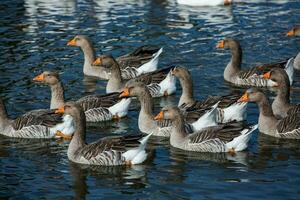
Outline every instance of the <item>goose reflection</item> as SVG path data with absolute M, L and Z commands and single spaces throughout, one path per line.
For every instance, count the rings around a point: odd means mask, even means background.
M 86 195 L 90 194 L 89 187 L 94 181 L 94 185 L 100 188 L 112 187 L 116 187 L 126 185 L 127 190 L 131 188 L 134 189 L 140 189 L 145 188 L 149 185 L 148 183 L 147 172 L 149 169 L 149 165 L 153 162 L 155 151 L 151 149 L 148 154 L 148 158 L 146 162 L 142 165 L 135 165 L 130 167 L 126 166 L 99 166 L 83 165 L 71 162 L 69 162 L 70 174 L 72 176 L 73 182 L 72 187 L 74 191 L 74 199 L 86 199 Z
M 298 140 L 293 140 L 277 138 L 262 134 L 259 134 L 258 139 L 258 149 L 257 153 L 253 159 L 251 163 L 251 167 L 253 168 L 260 169 L 264 169 L 268 168 L 268 166 L 272 165 L 272 162 L 277 161 L 288 161 L 292 159 L 296 159 L 299 160 L 300 158 L 300 141 Z

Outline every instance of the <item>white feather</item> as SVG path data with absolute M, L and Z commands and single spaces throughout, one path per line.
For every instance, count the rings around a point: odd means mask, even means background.
M 168 95 L 170 95 L 176 92 L 176 77 L 171 74 L 171 73 L 170 71 L 164 80 L 163 80 L 159 83 L 160 89 L 160 94 L 162 94 L 163 95 L 166 91 Z
M 256 124 L 248 129 L 244 129 L 241 133 L 241 135 L 235 138 L 231 141 L 227 143 L 226 142 L 226 146 L 227 150 L 234 149 L 234 151 L 241 151 L 245 150 L 248 146 L 248 143 L 252 135 L 253 131 L 257 129 L 258 128 L 258 124 Z
M 139 147 L 132 149 L 129 150 L 123 153 L 122 156 L 125 157 L 126 162 L 127 161 L 131 161 L 132 164 L 139 164 L 145 161 L 147 157 L 147 154 L 145 150 L 148 140 L 153 133 L 150 134 L 144 137 L 140 140 L 140 144 Z
M 117 115 L 119 117 L 123 117 L 127 115 L 131 101 L 131 98 L 125 98 L 121 100 L 121 101 L 110 107 L 108 109 L 112 114 L 113 115 Z
M 50 127 L 50 132 L 53 136 L 55 135 L 57 131 L 61 131 L 64 134 L 70 136 L 74 133 L 75 129 L 74 120 L 73 122 L 73 117 L 70 115 L 64 115 L 63 118 L 63 122 L 51 128 Z
M 149 62 L 145 63 L 138 68 L 137 69 L 138 75 L 140 75 L 144 73 L 151 72 L 156 70 L 158 66 L 159 57 L 162 52 L 163 52 L 163 48 L 159 49 L 159 51 L 152 55 L 154 56 Z
M 224 118 L 222 122 L 223 123 L 225 123 L 230 122 L 235 120 L 238 121 L 242 121 L 246 119 L 247 113 L 247 102 L 243 102 L 245 103 L 238 103 L 232 104 L 232 105 L 228 107 L 223 109 L 224 113 Z
M 216 126 L 217 124 L 217 114 L 218 110 L 217 107 L 219 103 L 218 101 L 213 107 L 212 105 L 212 109 L 207 112 L 202 116 L 195 122 L 192 125 L 194 131 L 202 130 L 201 129 L 212 126 Z
M 293 66 L 294 62 L 294 58 L 290 58 L 287 63 L 285 67 L 285 71 L 287 72 L 290 82 L 290 84 L 291 86 L 293 82 L 294 68 L 294 64 Z

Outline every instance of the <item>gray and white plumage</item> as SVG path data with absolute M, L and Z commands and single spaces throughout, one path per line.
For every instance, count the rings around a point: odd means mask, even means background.
M 165 119 L 169 119 L 173 121 L 172 128 L 170 138 L 170 144 L 174 147 L 187 151 L 208 152 L 216 153 L 219 152 L 237 151 L 241 151 L 247 148 L 247 144 L 251 137 L 251 133 L 258 127 L 255 126 L 247 128 L 240 123 L 230 123 L 223 125 L 215 126 L 203 129 L 190 134 L 186 132 L 184 124 L 184 119 L 179 108 L 169 106 L 162 109 L 161 113 L 157 116 L 156 120 Z
M 63 132 L 66 135 L 71 136 L 74 131 L 74 126 L 72 120 L 68 116 L 64 116 L 61 114 L 55 113 L 54 110 L 49 110 L 45 109 L 35 110 L 28 112 L 20 116 L 15 119 L 10 119 L 7 114 L 4 103 L 0 99 L 0 124 L 1 134 L 9 137 L 24 138 L 52 138 L 56 137 L 56 132 L 59 131 Z
M 95 122 L 108 121 L 114 118 L 120 118 L 126 116 L 128 111 L 131 100 L 129 99 L 125 99 L 119 100 L 119 93 L 111 93 L 109 94 L 101 94 L 89 95 L 82 97 L 76 101 L 80 105 L 81 105 L 86 114 L 87 120 L 89 122 Z M 65 104 L 64 89 L 61 81 L 58 74 L 54 72 L 46 71 L 41 74 L 37 76 L 34 80 L 43 82 L 50 86 L 51 90 L 51 97 L 50 108 L 54 109 L 62 106 Z
M 224 71 L 224 79 L 229 82 L 235 85 L 242 86 L 249 86 L 266 87 L 270 87 L 274 86 L 274 81 L 264 79 L 261 75 L 275 67 L 279 67 L 285 69 L 289 75 L 290 83 L 291 85 L 293 81 L 293 58 L 286 60 L 274 63 L 261 65 L 251 68 L 247 70 L 241 70 L 242 58 L 242 49 L 240 45 L 239 41 L 231 38 L 227 38 L 220 41 L 217 47 L 220 48 L 229 48 L 231 51 L 232 57 L 230 61 L 226 67 Z
M 126 165 L 139 164 L 143 162 L 147 157 L 147 153 L 145 152 L 145 148 L 148 140 L 151 135 L 143 137 L 142 135 L 131 135 L 119 136 L 105 137 L 95 142 L 86 145 L 85 139 L 86 129 L 86 118 L 84 113 L 82 109 L 78 104 L 74 103 L 66 103 L 64 110 L 65 114 L 71 115 L 74 119 L 74 121 L 76 128 L 74 135 L 69 145 L 67 153 L 70 160 L 74 162 L 82 164 L 107 166 Z
M 82 35 L 78 35 L 73 38 L 73 39 L 69 41 L 67 45 L 70 46 L 79 46 L 83 52 L 84 54 L 84 60 L 83 71 L 85 75 L 97 77 L 108 80 L 110 76 L 109 70 L 101 66 L 92 66 L 92 65 L 96 58 L 95 53 L 96 55 L 95 50 L 91 40 L 86 36 Z M 154 47 L 148 46 L 142 46 L 130 53 L 117 58 L 117 60 L 119 63 L 121 68 L 124 69 L 128 67 L 128 66 L 132 67 L 136 67 L 136 68 L 148 62 L 152 59 L 153 59 L 153 54 L 155 54 L 160 49 Z M 123 77 L 127 77 L 127 75 L 135 75 L 129 72 L 128 74 L 126 69 Z M 158 66 L 153 66 L 154 68 Z
M 259 110 L 259 117 L 258 121 L 259 127 L 259 131 L 264 134 L 279 138 L 296 139 L 300 139 L 300 113 L 296 113 L 290 114 L 285 117 L 281 119 L 277 119 L 274 114 L 272 110 L 271 106 L 267 97 L 263 92 L 254 88 L 252 88 L 247 90 L 245 94 L 241 97 L 240 101 L 245 101 L 254 102 L 258 104 Z

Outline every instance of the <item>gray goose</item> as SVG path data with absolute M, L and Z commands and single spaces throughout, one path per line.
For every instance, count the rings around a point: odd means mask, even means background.
M 264 74 L 263 77 L 267 79 L 271 79 L 272 81 L 276 83 L 277 95 L 275 99 L 272 104 L 272 108 L 275 116 L 278 118 L 283 118 L 288 116 L 286 115 L 292 114 L 298 112 L 300 112 L 300 105 L 292 105 L 290 102 L 290 89 L 289 80 L 287 75 L 283 69 L 277 68 L 275 68 L 270 71 Z
M 224 71 L 224 79 L 229 82 L 235 85 L 240 86 L 246 86 L 267 87 L 271 87 L 275 84 L 270 80 L 263 79 L 262 75 L 266 72 L 275 67 L 284 68 L 288 74 L 290 81 L 291 85 L 293 81 L 293 66 L 294 58 L 290 58 L 289 60 L 285 60 L 277 63 L 266 64 L 259 66 L 257 66 L 247 70 L 241 70 L 242 58 L 242 49 L 240 45 L 239 41 L 231 38 L 227 38 L 222 40 L 217 44 L 217 48 L 229 48 L 231 52 L 232 56 L 230 61 L 226 67 Z
M 138 120 L 138 126 L 140 130 L 144 133 L 148 134 L 152 133 L 156 136 L 169 137 L 171 129 L 170 124 L 171 126 L 171 120 L 165 120 L 158 122 L 154 120 L 154 111 L 153 113 L 154 108 L 153 99 L 148 89 L 144 83 L 132 80 L 127 82 L 120 96 L 121 97 L 137 97 L 140 102 L 141 107 Z M 216 105 L 210 110 L 208 111 L 202 116 L 198 119 L 193 116 L 195 115 L 190 115 L 186 114 L 186 120 L 192 123 L 186 123 L 185 126 L 187 132 L 193 132 L 194 130 L 198 130 L 204 127 L 215 125 L 215 121 L 211 122 L 206 119 L 212 118 L 211 115 L 215 115 L 214 112 L 216 112 Z
M 193 88 L 193 83 L 191 75 L 189 71 L 184 67 L 177 66 L 171 70 L 172 75 L 173 75 L 179 79 L 182 89 L 182 94 L 179 101 L 178 106 L 179 108 L 188 112 L 197 113 L 199 114 L 198 118 L 202 115 L 208 110 L 209 110 L 218 102 L 218 110 L 216 118 L 218 123 L 224 123 L 232 121 L 242 121 L 246 119 L 246 113 L 247 103 L 237 103 L 238 98 L 239 100 L 240 95 L 231 94 L 224 96 L 209 96 L 206 100 L 202 101 L 198 101 L 194 99 Z
M 154 66 L 148 66 L 147 69 L 152 70 L 157 68 L 158 58 L 162 50 L 149 46 L 142 46 L 135 50 L 135 51 L 117 58 L 119 64 L 122 69 L 122 76 L 127 79 L 132 77 L 132 75 L 136 75 L 129 72 L 133 70 L 130 67 L 136 68 L 147 62 L 152 60 L 151 64 Z M 77 35 L 71 40 L 66 44 L 69 46 L 80 46 L 84 54 L 84 62 L 83 71 L 85 75 L 98 77 L 102 79 L 108 79 L 110 75 L 109 71 L 107 69 L 100 66 L 98 67 L 92 67 L 92 63 L 95 62 L 96 58 L 95 54 L 95 50 L 91 41 L 87 36 Z M 141 73 L 144 73 L 143 69 Z
M 249 128 L 245 128 L 239 124 L 231 124 L 215 126 L 211 127 L 189 134 L 185 130 L 185 123 L 183 115 L 178 107 L 173 107 L 167 106 L 154 118 L 157 120 L 161 120 L 166 119 L 172 121 L 172 129 L 170 135 L 170 144 L 174 147 L 187 151 L 208 152 L 218 153 L 219 152 L 232 152 L 242 151 L 247 148 L 248 142 L 250 139 L 253 131 L 257 129 L 257 125 Z
M 156 97 L 167 96 L 175 93 L 176 89 L 176 78 L 171 75 L 170 71 L 173 67 L 169 67 L 152 72 L 144 74 L 135 78 L 136 81 L 144 82 L 147 86 L 150 92 L 152 97 Z M 105 68 L 110 70 L 111 74 L 106 87 L 106 92 L 108 93 L 115 92 L 119 92 L 123 89 L 125 85 L 128 80 L 123 79 L 120 68 L 116 60 L 112 56 L 108 55 L 103 55 L 99 57 L 98 64 Z
M 81 106 L 73 102 L 68 102 L 62 107 L 59 108 L 54 112 L 67 114 L 73 117 L 76 129 L 70 143 L 67 151 L 68 159 L 73 162 L 82 164 L 93 165 L 111 166 L 124 165 L 130 165 L 139 164 L 145 161 L 147 157 L 147 153 L 145 152 L 145 148 L 148 140 L 151 135 L 148 135 L 144 137 L 141 135 L 131 135 L 121 136 L 105 137 L 95 142 L 86 145 L 85 139 L 86 135 L 86 119 L 85 114 Z
M 245 93 L 238 101 L 243 102 L 254 102 L 258 105 L 259 109 L 259 120 L 258 118 L 259 131 L 264 134 L 279 138 L 294 139 L 300 139 L 300 114 L 299 112 L 291 114 L 279 120 L 275 116 L 273 112 L 268 99 L 266 95 L 262 92 L 255 88 L 249 88 Z
M 96 95 L 91 95 L 85 96 L 77 100 L 76 102 L 81 105 L 85 113 L 88 122 L 95 122 L 108 121 L 114 119 L 118 119 L 123 117 L 127 115 L 129 107 L 131 100 L 130 98 L 125 98 L 120 101 L 118 97 L 120 93 L 110 93 L 112 94 Z M 46 71 L 41 74 L 35 77 L 33 80 L 41 82 L 47 84 L 51 89 L 51 98 L 50 109 L 55 109 L 64 105 L 65 104 L 64 91 L 63 86 L 58 73 Z
M 1 98 L 0 101 L 0 134 L 10 137 L 21 138 L 50 138 L 61 137 L 65 139 L 69 139 L 71 138 L 75 128 L 73 122 L 72 116 L 59 114 L 52 110 L 43 109 L 30 111 L 14 119 L 9 118 L 4 104 Z

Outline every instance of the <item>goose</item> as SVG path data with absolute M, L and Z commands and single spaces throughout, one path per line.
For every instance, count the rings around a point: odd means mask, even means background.
M 132 80 L 127 82 L 123 90 L 120 95 L 120 97 L 137 97 L 140 102 L 141 108 L 139 113 L 138 124 L 139 130 L 144 133 L 148 134 L 153 133 L 154 136 L 169 137 L 171 128 L 170 130 L 171 120 L 166 120 L 159 122 L 155 121 L 154 118 L 153 107 L 154 109 L 153 99 L 150 94 L 149 90 L 144 83 Z M 193 118 L 193 116 L 186 114 L 187 121 L 193 121 L 193 123 L 186 123 L 186 128 L 187 132 L 192 132 L 195 130 L 199 130 L 205 127 L 217 125 L 216 119 L 212 120 L 216 115 L 215 113 L 217 109 L 217 104 L 213 106 L 212 105 L 212 109 L 207 111 L 201 118 L 195 120 L 187 118 Z
M 118 97 L 120 93 L 110 93 L 112 94 L 98 95 L 89 95 L 81 98 L 76 101 L 79 105 L 80 104 L 85 112 L 86 120 L 89 122 L 95 122 L 108 121 L 114 119 L 118 119 L 123 117 L 127 115 L 129 107 L 131 100 L 130 98 L 125 98 L 120 101 Z M 45 71 L 32 80 L 40 82 L 47 84 L 51 89 L 51 98 L 50 109 L 55 109 L 64 105 L 65 104 L 64 91 L 63 86 L 58 73 L 49 71 Z
M 178 105 L 180 109 L 189 111 L 190 112 L 194 110 L 199 110 L 205 111 L 209 109 L 218 102 L 220 103 L 218 104 L 217 121 L 219 123 L 224 123 L 232 121 L 242 121 L 246 119 L 246 113 L 247 103 L 237 103 L 238 98 L 239 100 L 239 95 L 232 94 L 225 96 L 210 96 L 202 102 L 198 101 L 194 99 L 193 88 L 193 83 L 190 72 L 184 67 L 178 66 L 171 69 L 171 74 L 179 79 L 182 89 L 182 93 Z
M 170 71 L 172 67 L 167 67 L 169 68 L 162 69 L 149 73 L 144 74 L 134 79 L 143 82 L 148 85 L 147 86 L 150 92 L 152 97 L 156 97 L 167 96 L 172 94 L 175 93 L 176 89 L 176 81 L 175 77 L 171 75 Z M 115 92 L 119 92 L 123 89 L 125 85 L 128 80 L 123 79 L 120 68 L 117 62 L 112 56 L 108 55 L 104 55 L 98 58 L 100 59 L 99 64 L 103 67 L 107 69 L 109 68 L 111 72 L 111 75 L 108 81 L 106 88 L 106 92 L 108 93 Z
M 248 70 L 241 70 L 242 56 L 242 50 L 239 41 L 231 38 L 227 38 L 222 40 L 218 43 L 217 48 L 229 48 L 231 51 L 232 57 L 230 61 L 226 67 L 224 71 L 224 79 L 229 82 L 235 85 L 240 86 L 249 86 L 266 87 L 270 87 L 274 86 L 274 82 L 270 80 L 263 79 L 262 74 L 268 71 L 272 68 L 277 67 L 285 68 L 285 69 L 289 76 L 291 85 L 293 81 L 293 66 L 294 58 L 291 58 L 287 61 L 283 61 L 278 63 L 270 64 L 254 67 Z
M 33 139 L 34 138 L 59 138 L 70 139 L 75 130 L 73 119 L 70 115 L 66 115 L 58 114 L 53 110 L 41 109 L 28 112 L 20 116 L 15 119 L 10 119 L 7 113 L 4 103 L 2 99 L 0 99 L 0 134 L 4 135 L 8 137 Z
M 133 52 L 122 56 L 117 58 L 117 60 L 122 68 L 123 69 L 128 68 L 124 72 L 124 76 L 132 74 L 126 71 L 131 69 L 127 67 L 136 67 L 140 66 L 146 62 L 151 61 L 150 64 L 153 64 L 153 66 L 149 66 L 145 69 L 151 70 L 150 71 L 157 68 L 158 58 L 162 51 L 162 49 L 159 50 L 155 48 L 148 46 L 142 46 L 137 49 Z M 82 50 L 84 54 L 84 62 L 83 71 L 85 75 L 90 76 L 95 76 L 102 79 L 108 79 L 110 75 L 109 71 L 107 69 L 100 67 L 92 67 L 92 63 L 94 62 L 96 57 L 95 54 L 95 50 L 91 41 L 87 36 L 81 35 L 77 35 L 71 40 L 67 44 L 67 46 L 79 46 Z M 131 78 L 129 77 L 123 77 L 126 78 Z
M 300 113 L 298 112 L 289 115 L 281 119 L 277 119 L 274 114 L 270 105 L 269 100 L 265 94 L 259 90 L 255 88 L 249 88 L 245 93 L 238 101 L 241 102 L 254 102 L 258 105 L 259 109 L 259 117 L 258 121 L 259 131 L 264 134 L 274 137 L 278 138 L 295 139 L 300 139 Z
M 177 3 L 180 4 L 192 6 L 211 6 L 226 5 L 230 5 L 232 2 L 232 0 L 177 0 Z
M 147 153 L 145 152 L 145 148 L 149 139 L 151 134 L 144 137 L 140 135 L 131 135 L 119 136 L 105 137 L 95 142 L 86 145 L 85 139 L 86 133 L 86 120 L 85 113 L 80 105 L 73 102 L 67 102 L 65 105 L 59 108 L 54 112 L 58 113 L 65 114 L 69 115 L 73 117 L 75 126 L 76 128 L 72 139 L 68 147 L 67 154 L 69 160 L 76 163 L 91 165 L 113 166 L 124 165 L 133 165 L 140 164 L 145 161 L 147 157 Z
M 131 79 L 139 76 L 143 74 L 157 70 L 158 63 L 159 57 L 163 50 L 163 48 L 162 47 L 159 51 L 154 54 L 152 59 L 146 63 L 145 63 L 140 66 L 136 67 L 132 67 L 129 65 L 126 66 L 128 67 L 121 69 L 120 68 L 121 77 L 125 79 Z M 102 59 L 101 61 L 102 57 L 100 56 L 96 58 L 96 60 L 91 64 L 94 66 L 100 66 L 101 68 Z M 120 66 L 119 62 L 116 61 L 118 64 Z
M 283 118 L 288 116 L 286 115 L 293 113 L 300 112 L 300 104 L 296 105 L 292 105 L 290 102 L 290 89 L 289 80 L 288 76 L 284 70 L 280 68 L 276 68 L 272 69 L 262 76 L 266 79 L 270 79 L 274 82 L 276 83 L 277 93 L 277 95 L 275 99 L 272 104 L 272 109 L 274 113 L 274 115 L 278 118 Z
M 288 31 L 286 35 L 289 36 L 296 36 L 300 37 L 300 26 L 296 26 L 294 27 L 290 30 Z
M 245 150 L 252 135 L 253 131 L 257 129 L 257 124 L 249 128 L 245 128 L 239 125 L 222 125 L 210 127 L 190 134 L 185 131 L 185 124 L 183 115 L 178 107 L 168 106 L 164 107 L 160 113 L 156 115 L 155 120 L 172 120 L 172 129 L 170 135 L 170 143 L 173 147 L 187 151 L 206 152 L 218 153 L 219 152 L 230 152 L 232 153 Z

